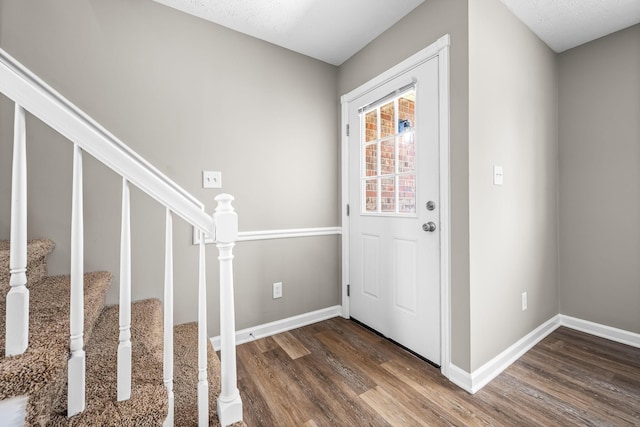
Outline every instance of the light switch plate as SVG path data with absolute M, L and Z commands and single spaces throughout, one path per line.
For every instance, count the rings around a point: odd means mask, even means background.
M 282 282 L 276 282 L 278 283 L 273 283 L 273 299 L 275 299 L 282 298 L 283 294 L 283 286 Z
M 493 182 L 494 185 L 503 185 L 503 167 L 501 166 L 494 166 L 493 169 L 494 169 Z
M 203 171 L 202 178 L 203 176 L 203 188 L 222 188 L 221 175 L 221 171 Z

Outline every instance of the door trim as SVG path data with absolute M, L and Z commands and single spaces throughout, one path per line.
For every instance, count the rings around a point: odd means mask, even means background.
M 439 58 L 438 82 L 439 92 L 439 119 L 440 183 L 439 187 L 441 204 L 440 219 L 440 236 L 441 240 L 440 265 L 441 346 L 441 372 L 446 378 L 450 376 L 451 353 L 450 341 L 451 328 L 450 311 L 451 290 L 450 271 L 450 242 L 451 238 L 450 223 L 450 135 L 449 125 L 450 121 L 449 102 L 450 97 L 449 80 L 449 58 L 450 36 L 446 34 L 429 46 L 364 84 L 341 97 L 341 124 L 341 175 L 342 266 L 342 316 L 349 319 L 349 297 L 347 288 L 350 270 L 349 247 L 350 226 L 347 211 L 349 203 L 349 138 L 347 131 L 349 116 L 349 103 L 429 60 L 435 57 Z

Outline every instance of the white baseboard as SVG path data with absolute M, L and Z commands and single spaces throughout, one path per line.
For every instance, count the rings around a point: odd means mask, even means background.
M 236 332 L 236 344 L 239 345 L 251 341 L 280 333 L 335 317 L 341 316 L 342 310 L 342 306 L 333 306 L 327 308 L 295 316 L 272 322 L 240 330 Z M 209 338 L 216 352 L 220 349 L 220 336 Z
M 613 341 L 640 348 L 640 334 L 560 314 L 550 319 L 497 356 L 473 372 L 469 373 L 451 363 L 449 370 L 449 380 L 471 394 L 476 393 L 539 342 L 559 327 L 563 326 Z
M 640 334 L 588 321 L 564 315 L 560 315 L 562 325 L 572 329 L 587 333 L 596 336 L 638 348 L 640 348 Z
M 539 342 L 562 325 L 560 315 L 556 315 L 525 336 L 501 353 L 470 374 L 455 365 L 450 365 L 450 375 L 449 379 L 455 384 L 472 394 L 476 393 Z
M 471 375 L 472 393 L 476 392 L 482 388 L 501 373 L 508 367 L 539 342 L 559 327 L 561 326 L 560 320 L 560 316 L 556 315 L 522 338 L 503 352 L 476 370 Z
M 448 379 L 459 387 L 471 394 L 473 394 L 472 379 L 470 374 L 457 366 L 453 364 L 450 364 L 449 369 L 449 377 Z

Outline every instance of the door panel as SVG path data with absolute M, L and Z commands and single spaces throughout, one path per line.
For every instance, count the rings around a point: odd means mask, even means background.
M 403 310 L 408 314 L 417 315 L 417 285 L 418 273 L 417 269 L 418 255 L 418 244 L 416 241 L 393 239 L 393 274 L 394 304 L 397 309 Z
M 362 248 L 363 259 L 361 265 L 363 269 L 363 292 L 367 295 L 376 299 L 380 297 L 379 286 L 379 281 L 380 273 L 378 268 L 380 259 L 380 253 L 379 236 L 374 236 L 364 234 L 366 235 L 362 235 Z
M 351 265 L 350 272 L 351 295 L 349 300 L 351 316 L 435 363 L 440 364 L 440 245 L 439 226 L 438 61 L 435 57 L 349 103 L 349 146 L 350 252 Z M 428 222 L 436 224 L 435 232 L 425 232 L 422 225 Z M 428 201 L 435 202 L 436 207 L 433 211 L 425 208 Z

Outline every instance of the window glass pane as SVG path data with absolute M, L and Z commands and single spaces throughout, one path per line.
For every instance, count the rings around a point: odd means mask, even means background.
M 377 185 L 378 179 L 369 179 L 364 181 L 365 201 L 365 208 L 366 212 L 377 212 L 378 209 L 377 204 Z
M 395 112 L 394 103 L 393 101 L 381 107 L 380 108 L 380 138 L 384 138 L 395 135 Z
M 380 142 L 380 152 L 381 160 L 380 158 L 381 175 L 394 174 L 395 172 L 395 142 L 393 137 L 389 139 Z
M 395 178 L 381 178 L 381 212 L 391 212 L 395 213 Z
M 377 139 L 377 110 L 373 109 L 375 110 L 368 112 L 365 116 L 365 142 L 373 141 Z
M 416 166 L 415 113 L 415 89 L 408 89 L 399 96 L 383 99 L 378 104 L 369 106 L 370 110 L 361 114 L 365 131 L 361 134 L 362 176 L 361 186 L 362 192 L 362 213 L 374 214 L 378 213 L 391 214 L 416 214 Z
M 365 176 L 377 176 L 377 145 L 378 144 L 375 143 L 365 146 Z
M 412 132 L 405 132 L 397 137 L 398 145 L 398 173 L 413 172 L 415 171 L 415 141 L 414 137 L 415 133 L 411 131 Z
M 400 133 L 412 129 L 415 124 L 415 92 L 416 91 L 412 90 L 398 99 L 398 109 L 399 121 L 398 132 Z
M 399 197 L 398 201 L 399 207 L 399 213 L 416 213 L 416 201 L 415 174 L 410 174 L 408 175 L 402 175 L 398 177 L 398 191 Z

